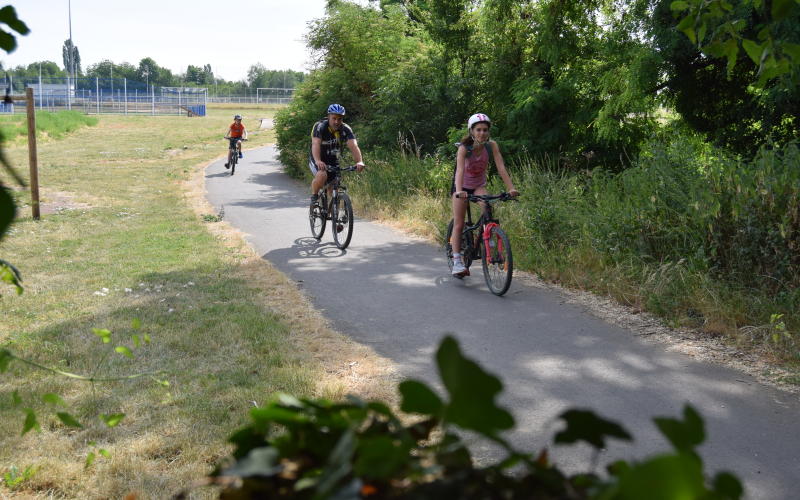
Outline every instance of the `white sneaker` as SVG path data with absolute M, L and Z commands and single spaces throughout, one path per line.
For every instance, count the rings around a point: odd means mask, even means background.
M 461 255 L 454 255 L 453 260 L 452 275 L 455 277 L 460 278 L 464 277 L 468 272 L 466 268 L 463 263 Z

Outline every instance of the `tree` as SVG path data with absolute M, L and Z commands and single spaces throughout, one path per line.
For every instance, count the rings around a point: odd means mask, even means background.
M 62 48 L 62 55 L 65 71 L 73 76 L 79 75 L 82 73 L 81 66 L 81 60 L 78 48 L 73 43 L 71 39 L 66 39 Z
M 192 65 L 188 65 L 186 72 L 184 76 L 184 81 L 187 83 L 204 84 L 204 75 L 203 70 L 199 67 Z
M 793 69 L 787 57 L 793 47 L 800 48 L 800 9 L 784 2 L 772 1 L 772 6 L 787 5 L 789 10 L 781 20 L 770 18 L 763 3 L 757 7 L 755 2 L 742 2 L 725 11 L 722 20 L 712 16 L 704 17 L 694 38 L 686 35 L 694 18 L 677 19 L 674 10 L 676 2 L 661 0 L 655 4 L 650 27 L 654 48 L 662 59 L 661 73 L 665 76 L 664 95 L 690 126 L 716 144 L 750 157 L 766 141 L 787 142 L 800 137 L 800 89 L 798 71 Z M 783 51 L 772 55 L 763 53 L 769 43 Z M 764 35 L 771 39 L 755 47 Z M 727 30 L 727 23 L 735 24 L 736 30 Z M 739 42 L 746 50 L 738 50 Z

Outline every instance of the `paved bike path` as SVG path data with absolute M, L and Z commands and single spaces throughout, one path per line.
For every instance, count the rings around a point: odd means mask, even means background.
M 311 238 L 307 217 L 308 187 L 284 176 L 273 147 L 247 151 L 232 178 L 219 160 L 205 170 L 208 199 L 232 225 L 248 234 L 247 240 L 266 259 L 299 283 L 336 328 L 395 362 L 401 376 L 436 381 L 433 353 L 444 332 L 454 332 L 464 351 L 490 371 L 501 376 L 505 387 L 501 402 L 513 412 L 518 428 L 510 437 L 521 449 L 536 450 L 548 444 L 556 428 L 554 418 L 568 407 L 588 407 L 623 424 L 637 439 L 632 445 L 613 443 L 601 456 L 601 464 L 616 458 L 636 458 L 669 448 L 652 423 L 652 416 L 680 416 L 684 403 L 691 403 L 705 417 L 708 440 L 700 450 L 709 471 L 731 470 L 744 480 L 750 498 L 780 499 L 796 497 L 800 471 L 800 398 L 762 385 L 741 372 L 696 361 L 684 355 L 665 351 L 664 346 L 645 342 L 628 331 L 606 323 L 552 291 L 531 286 L 515 278 L 507 295 L 499 299 L 487 291 L 479 265 L 473 267 L 473 276 L 462 281 L 451 279 L 440 248 L 379 224 L 356 218 L 352 245 L 345 252 L 334 247 L 329 226 L 320 243 Z M 593 457 L 585 447 L 559 447 L 551 450 L 551 456 L 569 470 L 584 469 Z M 490 460 L 493 451 L 477 443 L 477 453 Z

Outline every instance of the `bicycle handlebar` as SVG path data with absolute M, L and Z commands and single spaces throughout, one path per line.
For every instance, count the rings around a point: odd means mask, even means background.
M 354 165 L 347 167 L 341 167 L 329 165 L 326 165 L 326 171 L 328 172 L 349 171 L 356 171 L 357 167 Z
M 473 194 L 468 196 L 469 202 L 483 202 L 506 201 L 518 201 L 507 192 L 502 193 L 497 195 L 475 195 Z

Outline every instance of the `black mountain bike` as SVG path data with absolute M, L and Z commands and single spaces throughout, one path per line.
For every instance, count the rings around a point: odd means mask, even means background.
M 341 168 L 336 166 L 327 166 L 328 180 L 318 193 L 317 201 L 311 204 L 309 208 L 309 221 L 313 237 L 320 240 L 324 234 L 327 220 L 331 220 L 331 228 L 336 246 L 341 249 L 347 248 L 351 241 L 353 229 L 353 211 L 351 201 L 346 191 L 346 187 L 341 184 L 340 171 L 356 171 L 355 166 Z M 328 190 L 330 190 L 330 200 L 328 200 Z
M 492 210 L 492 203 L 499 201 L 508 201 L 513 199 L 507 192 L 499 195 L 469 195 L 469 201 L 474 203 L 483 202 L 484 206 L 481 216 L 473 225 L 470 206 L 467 207 L 466 220 L 461 237 L 461 252 L 464 265 L 468 270 L 473 260 L 481 260 L 486 283 L 490 291 L 499 297 L 505 294 L 510 286 L 513 272 L 513 260 L 510 242 L 504 231 L 500 228 L 499 220 L 493 217 Z M 454 223 L 452 218 L 448 225 L 445 246 L 448 265 L 452 271 L 453 261 L 452 247 L 450 242 Z
M 240 139 L 240 141 L 234 142 L 229 146 L 228 159 L 228 166 L 230 170 L 230 176 L 234 175 L 236 166 L 238 162 L 239 149 L 241 146 L 241 142 L 247 141 L 244 139 Z

